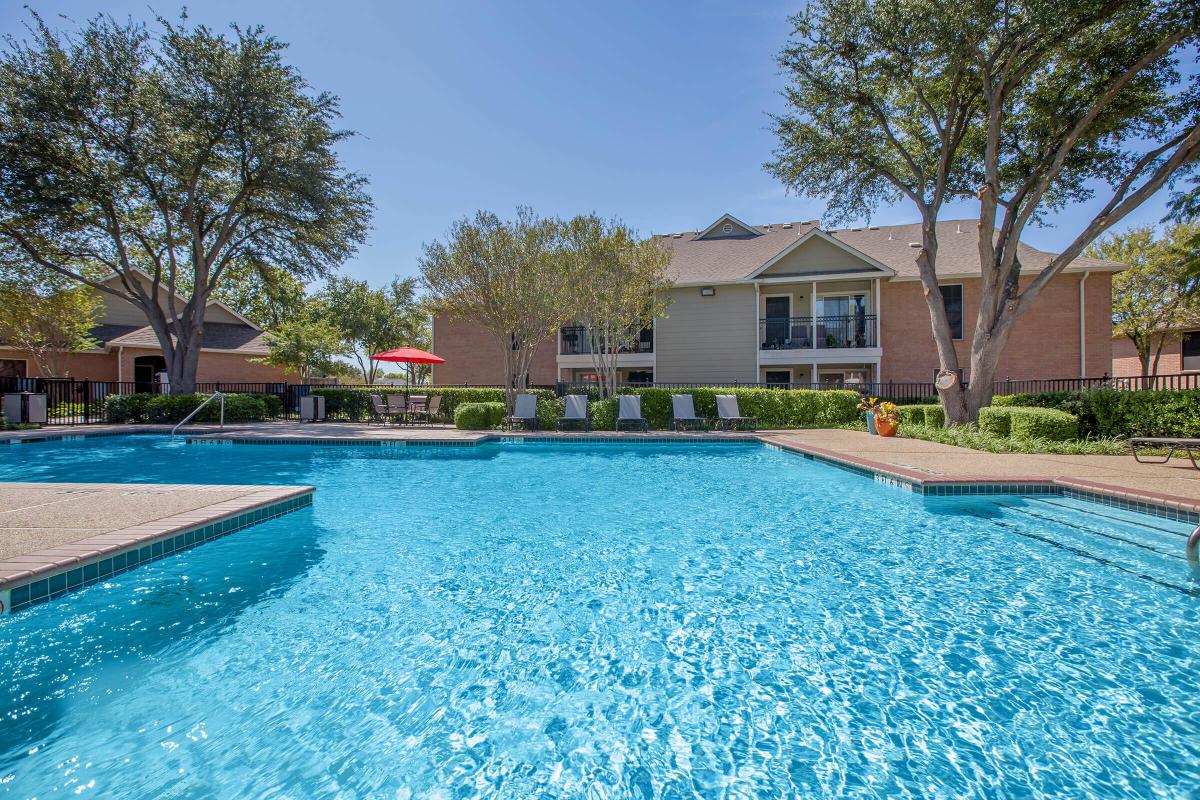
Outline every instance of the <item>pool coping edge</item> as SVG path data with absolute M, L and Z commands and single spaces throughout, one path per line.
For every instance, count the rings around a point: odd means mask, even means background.
M 23 560 L 0 562 L 0 615 L 22 610 L 101 581 L 147 562 L 159 559 L 311 505 L 315 486 L 262 486 L 245 495 L 147 522 L 94 535 L 81 540 L 12 557 Z M 43 484 L 31 483 L 30 486 L 68 485 L 56 483 Z

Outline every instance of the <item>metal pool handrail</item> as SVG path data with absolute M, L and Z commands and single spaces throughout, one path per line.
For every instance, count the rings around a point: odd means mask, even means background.
M 1190 565 L 1194 568 L 1200 569 L 1200 526 L 1198 526 L 1188 538 L 1186 546 L 1186 558 Z
M 203 401 L 171 430 L 171 436 L 175 436 L 178 429 L 188 422 L 194 417 L 207 405 L 216 398 L 220 398 L 220 410 L 219 427 L 223 429 L 224 422 L 225 400 L 225 394 L 217 390 Z

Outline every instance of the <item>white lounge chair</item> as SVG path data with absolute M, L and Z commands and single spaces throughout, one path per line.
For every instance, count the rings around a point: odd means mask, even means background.
M 618 415 L 615 424 L 615 430 L 620 430 L 623 423 L 634 427 L 644 432 L 650 431 L 648 421 L 643 417 L 641 409 L 641 397 L 637 395 L 619 395 Z
M 690 394 L 672 395 L 672 410 L 671 429 L 676 431 L 689 428 L 702 430 L 707 428 L 707 420 L 696 415 L 694 407 L 694 397 Z
M 591 424 L 588 414 L 588 399 L 586 395 L 568 395 L 564 398 L 565 414 L 559 418 L 557 427 L 559 431 L 563 430 L 565 425 L 580 425 L 583 431 L 591 431 Z
M 522 393 L 515 395 L 514 408 L 511 414 L 505 417 L 502 421 L 501 428 L 511 430 L 518 426 L 522 426 L 529 430 L 537 430 L 539 425 L 536 408 L 536 395 L 527 393 Z
M 756 429 L 758 423 L 757 418 L 741 415 L 736 395 L 718 395 L 715 397 L 718 411 L 718 423 L 722 429 L 727 430 L 735 429 L 740 426 L 747 426 L 752 430 Z

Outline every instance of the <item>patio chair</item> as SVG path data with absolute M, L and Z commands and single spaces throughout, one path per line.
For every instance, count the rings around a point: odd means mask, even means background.
M 672 410 L 671 429 L 676 431 L 685 430 L 689 428 L 703 430 L 708 428 L 706 420 L 696 415 L 694 407 L 694 397 L 690 394 L 672 395 Z
M 732 430 L 745 425 L 754 431 L 757 427 L 757 418 L 741 415 L 736 395 L 716 395 L 716 400 L 718 412 L 718 424 L 724 430 Z
M 620 431 L 623 423 L 645 432 L 649 432 L 649 424 L 642 414 L 641 407 L 641 397 L 637 395 L 619 395 L 618 415 L 615 424 L 615 430 Z
M 516 394 L 513 412 L 502 420 L 501 429 L 511 430 L 521 425 L 527 430 L 537 430 L 539 426 L 536 410 L 536 395 L 527 393 Z
M 440 412 L 441 395 L 435 395 L 428 398 L 427 402 L 423 403 L 418 407 L 410 408 L 410 413 L 415 420 L 423 420 L 428 422 Z
M 393 419 L 395 415 L 386 404 L 381 396 L 376 394 L 369 395 L 372 407 L 372 421 L 377 421 L 384 423 L 389 419 Z
M 591 432 L 591 423 L 588 414 L 588 399 L 586 395 L 568 395 L 564 398 L 565 408 L 565 414 L 559 418 L 557 425 L 558 430 L 562 431 L 565 425 L 579 424 L 583 431 Z
M 406 398 L 402 395 L 394 394 L 390 394 L 385 396 L 387 410 L 390 417 L 394 419 L 398 422 L 403 423 L 408 410 Z

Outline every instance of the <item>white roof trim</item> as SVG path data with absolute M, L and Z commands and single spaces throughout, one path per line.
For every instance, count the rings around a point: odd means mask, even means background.
M 695 238 L 699 239 L 703 238 L 724 222 L 728 221 L 740 226 L 755 235 L 761 235 L 762 232 L 758 230 L 754 226 L 743 222 L 729 213 L 725 213 L 715 221 L 702 231 L 697 234 Z
M 752 279 L 757 277 L 814 237 L 823 239 L 878 270 L 889 276 L 895 276 L 896 272 L 891 268 L 841 241 L 818 228 L 814 227 L 800 236 L 792 243 L 774 256 L 749 275 L 746 279 Z

